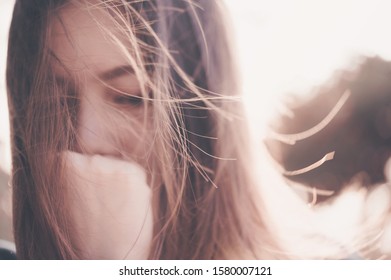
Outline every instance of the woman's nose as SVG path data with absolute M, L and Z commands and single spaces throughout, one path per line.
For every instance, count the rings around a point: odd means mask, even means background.
M 98 154 L 103 155 L 118 156 L 119 153 L 114 144 L 111 136 L 113 128 L 113 124 L 111 124 L 107 114 L 104 110 L 104 107 L 97 97 L 92 95 L 93 96 L 85 96 L 80 98 L 80 109 L 78 119 L 78 139 L 80 149 L 82 153 L 91 154 Z

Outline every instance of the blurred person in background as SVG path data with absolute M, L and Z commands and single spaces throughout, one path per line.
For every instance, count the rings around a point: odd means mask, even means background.
M 310 203 L 319 209 L 326 208 L 331 203 L 330 210 L 347 196 L 356 192 L 361 204 L 357 210 L 355 203 L 345 204 L 344 209 L 339 209 L 339 218 L 351 212 L 350 221 L 346 221 L 347 226 L 342 229 L 337 227 L 340 222 L 336 216 L 329 224 L 329 228 L 335 231 L 351 231 L 355 229 L 354 238 L 339 246 L 354 249 L 349 253 L 361 258 L 391 258 L 391 193 L 389 183 L 390 178 L 391 134 L 391 63 L 378 57 L 360 57 L 352 68 L 336 72 L 332 79 L 325 84 L 314 89 L 311 95 L 304 97 L 290 96 L 285 104 L 290 114 L 282 115 L 271 123 L 272 132 L 265 142 L 278 167 L 287 180 L 308 188 Z M 318 160 L 331 152 L 334 156 L 329 160 Z

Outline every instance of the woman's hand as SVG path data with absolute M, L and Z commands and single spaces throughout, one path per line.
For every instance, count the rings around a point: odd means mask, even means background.
M 90 156 L 68 151 L 64 153 L 69 174 L 70 190 L 70 207 L 71 215 L 74 219 L 76 237 L 80 248 L 86 258 L 93 259 L 144 259 L 148 257 L 152 236 L 153 225 L 151 203 L 151 190 L 147 184 L 145 172 L 140 166 L 134 163 L 97 155 Z

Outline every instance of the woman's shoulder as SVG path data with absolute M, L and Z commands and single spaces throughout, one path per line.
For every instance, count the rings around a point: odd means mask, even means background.
M 15 260 L 17 259 L 15 251 L 15 244 L 11 242 L 6 240 L 0 239 L 0 260 Z
M 15 252 L 12 251 L 4 248 L 0 248 L 0 260 L 15 260 L 17 259 L 16 256 Z

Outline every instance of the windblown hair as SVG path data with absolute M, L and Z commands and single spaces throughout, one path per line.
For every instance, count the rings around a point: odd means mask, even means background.
M 273 125 L 275 130 L 281 135 L 298 135 L 312 127 L 319 126 L 335 108 L 344 95 L 348 97 L 332 119 L 320 130 L 316 133 L 291 145 L 271 138 L 267 140 L 268 149 L 285 170 L 295 170 L 310 165 L 331 151 L 336 152 L 333 159 L 316 168 L 305 173 L 287 177 L 292 180 L 319 190 L 328 191 L 334 194 L 320 197 L 319 201 L 323 201 L 338 194 L 346 187 L 357 181 L 368 188 L 386 182 L 384 174 L 384 167 L 391 154 L 391 129 L 390 125 L 391 87 L 390 77 L 391 73 L 391 65 L 389 61 L 385 61 L 378 57 L 362 57 L 357 69 L 340 71 L 334 76 L 332 81 L 316 89 L 311 97 L 304 100 L 298 99 L 287 107 L 293 113 L 293 117 L 282 116 Z
M 78 143 L 77 129 L 78 99 L 67 86 L 56 83 L 50 68 L 50 62 L 53 57 L 49 48 L 51 22 L 69 2 L 87 9 L 99 9 L 108 14 L 121 35 L 111 33 L 95 18 L 98 25 L 126 56 L 140 83 L 145 106 L 150 113 L 145 115 L 154 132 L 153 149 L 159 158 L 149 171 L 160 175 L 162 183 L 153 188 L 154 236 L 149 259 L 214 259 L 237 258 L 272 258 L 274 245 L 267 231 L 262 213 L 262 203 L 253 176 L 246 124 L 240 99 L 231 46 L 226 33 L 220 1 L 200 0 L 113 0 L 109 1 L 17 0 L 10 29 L 7 80 L 12 132 L 14 231 L 18 257 L 22 259 L 84 259 L 83 254 L 74 243 L 72 220 L 69 216 L 64 163 L 59 154 L 65 150 L 73 150 Z

